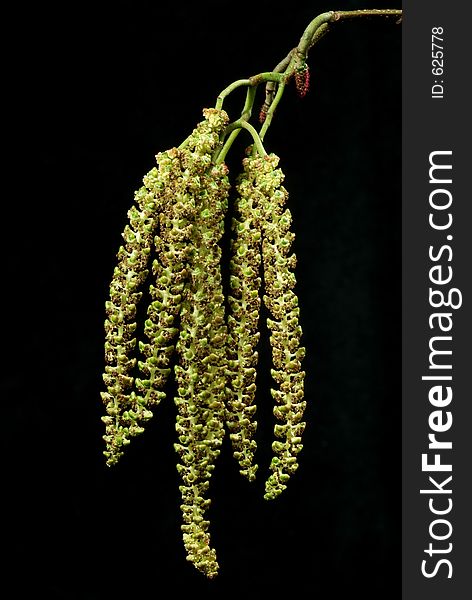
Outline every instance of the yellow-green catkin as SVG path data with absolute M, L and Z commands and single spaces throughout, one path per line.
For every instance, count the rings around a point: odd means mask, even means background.
M 220 267 L 221 253 L 219 243 L 224 231 L 224 218 L 227 208 L 227 196 L 229 187 L 226 165 L 212 166 L 201 178 L 201 191 L 196 200 L 199 225 L 194 230 L 192 255 L 189 262 L 190 278 L 184 290 L 180 334 L 176 347 L 179 357 L 179 363 L 175 368 L 178 391 L 175 401 L 178 411 L 176 427 L 178 438 L 175 448 L 180 458 L 178 468 L 182 481 L 180 488 L 182 499 L 181 509 L 183 516 L 182 532 L 188 560 L 209 578 L 216 576 L 218 569 L 215 550 L 210 546 L 209 522 L 205 514 L 210 505 L 207 493 L 211 476 L 223 441 L 226 395 L 226 331 L 224 300 Z
M 135 193 L 135 204 L 128 212 L 129 222 L 126 226 L 122 235 L 124 242 L 117 253 L 118 263 L 115 268 L 110 286 L 110 299 L 106 302 L 105 341 L 105 371 L 103 378 L 107 390 L 101 394 L 107 413 L 102 419 L 106 426 L 106 432 L 104 438 L 106 445 L 105 455 L 109 466 L 114 465 L 123 454 L 123 447 L 129 443 L 129 438 L 139 432 L 139 427 L 124 420 L 123 415 L 130 406 L 130 396 L 134 381 L 132 373 L 136 360 L 132 355 L 136 345 L 136 308 L 142 296 L 141 288 L 148 275 L 148 265 L 151 254 L 154 233 L 158 225 L 158 215 L 161 208 L 161 199 L 147 188 L 145 176 L 144 181 L 145 185 Z
M 274 427 L 275 440 L 272 446 L 274 454 L 270 467 L 272 472 L 266 482 L 265 499 L 274 499 L 286 488 L 286 483 L 298 467 L 297 456 L 302 448 L 301 437 L 306 424 L 302 421 L 306 403 L 304 399 L 304 372 L 300 367 L 306 351 L 300 344 L 302 332 L 299 322 L 299 314 L 298 299 L 294 291 L 296 280 L 294 272 L 297 257 L 290 251 L 295 235 L 289 230 L 292 222 L 290 211 L 285 206 L 289 194 L 282 184 L 284 176 L 278 165 L 280 159 L 274 154 L 262 157 L 255 156 L 247 159 L 251 164 L 259 205 L 263 214 L 262 225 L 262 259 L 264 290 L 263 301 L 271 316 L 267 320 L 270 337 L 273 367 L 271 373 L 276 385 L 271 393 L 275 401 L 274 412 L 277 422 Z
M 228 321 L 228 369 L 231 391 L 228 401 L 227 422 L 234 455 L 240 466 L 240 473 L 250 481 L 254 480 L 257 468 L 255 461 L 256 443 L 254 437 L 257 426 L 254 416 L 256 411 L 255 397 L 256 389 L 256 369 L 258 361 L 257 345 L 260 337 L 259 328 L 259 317 L 261 304 L 260 293 L 261 282 L 260 271 L 261 266 L 262 216 L 260 205 L 260 194 L 255 185 L 251 159 L 244 159 L 242 172 L 238 179 L 232 230 L 230 270 L 230 291 L 228 297 L 229 310 Z
M 163 209 L 159 216 L 159 232 L 154 238 L 155 257 L 152 263 L 153 282 L 149 288 L 150 301 L 147 310 L 147 318 L 144 324 L 144 334 L 149 341 L 139 341 L 139 349 L 144 360 L 138 361 L 138 365 L 141 376 L 135 379 L 136 391 L 132 393 L 132 401 L 133 409 L 127 411 L 126 417 L 140 423 L 140 408 L 143 407 L 146 417 L 150 418 L 152 414 L 151 408 L 157 406 L 165 396 L 163 389 L 170 373 L 169 364 L 175 348 L 174 340 L 178 331 L 175 322 L 180 312 L 182 293 L 186 278 L 185 259 L 187 255 L 188 229 L 188 221 L 192 219 L 194 201 L 191 193 L 187 193 L 185 185 L 182 181 L 181 151 L 175 148 L 156 155 L 160 170 L 149 184 L 156 195 L 161 197 Z
M 157 155 L 157 166 L 144 177 L 144 186 L 134 195 L 138 206 L 129 211 L 130 222 L 123 235 L 127 244 L 118 253 L 119 263 L 110 286 L 111 300 L 107 304 L 105 382 L 108 390 L 102 396 L 108 413 L 103 419 L 106 425 L 106 456 L 108 465 L 115 464 L 123 453 L 123 447 L 129 443 L 131 437 L 143 431 L 143 425 L 153 414 L 150 409 L 158 404 L 165 395 L 162 390 L 170 373 L 169 363 L 173 353 L 177 331 L 176 322 L 182 306 L 182 294 L 188 275 L 187 265 L 192 249 L 192 233 L 196 216 L 195 197 L 201 193 L 201 176 L 211 166 L 211 158 L 227 119 L 226 112 L 209 109 L 204 111 L 205 120 L 196 127 L 184 149 L 174 148 Z M 139 347 L 144 359 L 138 363 L 141 375 L 134 380 L 131 373 L 137 360 L 131 354 L 136 344 L 135 331 L 136 306 L 142 294 L 138 289 L 147 278 L 149 261 L 153 250 L 155 258 L 152 262 L 154 281 L 150 288 L 150 302 L 144 327 L 147 343 L 140 341 Z

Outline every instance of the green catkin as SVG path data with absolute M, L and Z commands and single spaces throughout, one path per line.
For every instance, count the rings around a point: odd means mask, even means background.
M 130 399 L 133 382 L 132 371 L 137 360 L 131 355 L 136 345 L 136 308 L 142 296 L 140 289 L 148 274 L 148 266 L 155 231 L 158 225 L 158 213 L 160 209 L 160 198 L 148 190 L 146 185 L 135 193 L 135 204 L 128 212 L 129 223 L 122 234 L 125 244 L 120 247 L 117 254 L 118 264 L 115 268 L 110 287 L 110 300 L 106 302 L 105 341 L 105 371 L 103 378 L 107 391 L 101 393 L 107 415 L 101 418 L 107 428 L 104 438 L 106 445 L 105 455 L 109 466 L 114 465 L 123 454 L 123 447 L 129 443 L 129 438 L 139 432 L 138 426 L 127 422 L 122 416 L 130 406 Z
M 187 270 L 186 264 L 191 250 L 190 237 L 195 218 L 195 196 L 201 192 L 201 174 L 210 168 L 212 154 L 219 143 L 220 135 L 227 120 L 226 112 L 208 108 L 204 113 L 205 119 L 194 130 L 185 149 L 172 149 L 157 156 L 158 167 L 153 168 L 143 179 L 144 186 L 134 195 L 137 205 L 128 212 L 130 222 L 123 234 L 126 243 L 118 252 L 118 263 L 110 287 L 110 300 L 107 304 L 105 355 L 106 363 L 104 379 L 108 391 L 101 393 L 108 414 L 101 419 L 106 423 L 105 454 L 109 466 L 115 464 L 123 454 L 123 447 L 130 443 L 130 438 L 144 431 L 143 424 L 152 417 L 151 407 L 157 406 L 165 395 L 162 390 L 170 373 L 169 363 L 174 349 L 174 339 L 178 331 L 174 325 L 180 311 Z M 147 278 L 153 243 L 155 256 L 152 265 L 155 282 L 150 288 L 151 300 L 144 328 L 148 343 L 140 342 L 139 347 L 144 359 L 138 363 L 142 376 L 134 380 L 131 374 L 137 359 L 131 355 L 136 345 L 135 324 L 136 307 L 143 293 L 138 290 Z
M 182 531 L 188 559 L 209 578 L 216 576 L 218 569 L 215 550 L 210 547 L 209 522 L 204 516 L 210 504 L 207 494 L 209 483 L 223 441 L 226 394 L 226 332 L 223 289 L 220 269 L 221 253 L 219 242 L 223 234 L 228 192 L 227 167 L 221 163 L 202 176 L 201 194 L 197 197 L 200 224 L 194 231 L 192 256 L 190 262 L 190 280 L 185 288 L 181 318 L 181 330 L 177 345 L 179 364 L 175 368 L 178 391 L 175 401 L 178 411 L 176 429 L 179 437 L 175 448 L 180 458 L 178 469 L 182 482 L 181 488 L 183 520 Z
M 257 426 L 254 416 L 256 409 L 255 400 L 256 386 L 256 369 L 258 361 L 257 345 L 260 337 L 259 328 L 259 317 L 261 302 L 260 295 L 261 239 L 262 217 L 251 171 L 252 162 L 246 158 L 243 162 L 244 171 L 239 178 L 237 188 L 238 195 L 235 202 L 235 215 L 232 221 L 232 230 L 230 272 L 230 292 L 228 298 L 230 312 L 228 316 L 228 370 L 230 377 L 231 393 L 228 400 L 227 424 L 233 449 L 233 454 L 240 466 L 240 473 L 250 481 L 254 480 L 257 468 L 255 461 L 256 442 L 254 437 Z
M 302 419 L 306 405 L 303 386 L 305 373 L 300 368 L 306 350 L 299 346 L 302 332 L 298 322 L 299 316 L 298 300 L 293 290 L 296 283 L 294 272 L 296 258 L 294 254 L 289 255 L 294 236 L 290 231 L 291 219 L 290 211 L 283 208 L 289 195 L 282 185 L 284 175 L 278 167 L 279 158 L 272 154 L 264 157 L 250 156 L 243 160 L 243 172 L 239 180 L 233 232 L 229 305 L 231 313 L 228 317 L 229 341 L 229 372 L 231 376 L 231 393 L 228 405 L 227 418 L 235 456 L 242 466 L 241 473 L 251 479 L 257 467 L 253 462 L 256 443 L 252 438 L 257 424 L 251 420 L 255 410 L 254 401 L 256 370 L 258 358 L 256 348 L 259 339 L 258 324 L 260 307 L 259 290 L 261 285 L 260 270 L 261 262 L 264 282 L 264 303 L 270 314 L 267 323 L 270 333 L 273 368 L 271 374 L 277 386 L 270 391 L 275 401 L 274 412 L 277 422 L 274 428 L 275 440 L 272 446 L 274 454 L 270 467 L 272 472 L 266 483 L 265 499 L 276 498 L 286 487 L 286 483 L 298 466 L 297 455 L 302 448 L 301 437 L 305 424 Z
M 288 256 L 293 237 L 290 231 L 290 212 L 282 209 L 288 195 L 281 184 L 283 178 L 275 155 L 245 158 L 244 170 L 238 181 L 235 214 L 232 224 L 229 309 L 227 322 L 221 274 L 221 241 L 228 204 L 229 185 L 226 165 L 211 163 L 228 117 L 222 110 L 204 110 L 205 121 L 199 124 L 183 147 L 171 149 L 156 156 L 158 166 L 145 175 L 144 186 L 135 195 L 136 206 L 131 209 L 110 288 L 110 300 L 107 304 L 105 382 L 108 390 L 102 394 L 106 407 L 106 454 L 108 466 L 117 463 L 131 437 L 139 433 L 164 395 L 163 389 L 171 370 L 171 358 L 176 351 L 178 362 L 174 367 L 177 386 L 176 450 L 179 460 L 183 540 L 188 559 L 210 579 L 218 573 L 216 554 L 210 543 L 208 511 L 211 502 L 208 496 L 210 479 L 223 442 L 226 422 L 241 473 L 251 481 L 255 476 L 255 396 L 262 272 L 265 286 L 264 301 L 272 317 L 268 321 L 274 368 L 271 373 L 279 388 L 271 390 L 276 403 L 274 410 L 277 421 L 270 476 L 266 484 L 266 498 L 277 497 L 296 468 L 296 456 L 301 448 L 304 373 L 300 370 L 304 351 L 299 345 L 301 333 L 297 299 L 293 292 L 295 255 Z M 138 362 L 140 377 L 133 378 L 137 305 L 152 262 L 153 277 L 143 335 L 148 339 L 138 343 L 143 359 Z
M 302 330 L 299 324 L 299 314 L 298 299 L 294 291 L 296 279 L 293 271 L 296 263 L 295 254 L 289 254 L 295 235 L 290 231 L 291 219 L 290 211 L 284 207 L 288 194 L 281 184 L 283 180 L 283 173 L 277 167 L 279 160 L 273 153 L 263 161 L 267 176 L 261 178 L 260 183 L 265 189 L 266 207 L 264 236 L 262 248 L 265 291 L 264 302 L 272 317 L 267 319 L 267 324 L 271 333 L 270 340 L 274 370 L 270 371 L 278 389 L 270 390 L 275 401 L 274 415 L 279 423 L 274 426 L 274 432 L 277 439 L 272 446 L 274 454 L 270 466 L 272 473 L 266 482 L 265 499 L 274 499 L 286 488 L 286 483 L 298 467 L 297 456 L 302 448 L 302 434 L 306 425 L 302 420 L 306 405 L 304 399 L 304 382 L 305 372 L 301 370 L 301 363 L 305 355 L 305 348 L 300 345 Z
M 306 351 L 300 344 L 302 332 L 299 322 L 298 299 L 294 291 L 296 280 L 294 273 L 296 262 L 295 254 L 289 254 L 295 235 L 290 231 L 291 221 L 290 211 L 284 208 L 289 194 L 282 185 L 284 176 L 278 165 L 279 159 L 275 154 L 263 157 L 254 156 L 246 159 L 248 171 L 254 182 L 251 195 L 262 211 L 262 262 L 264 286 L 263 301 L 271 316 L 266 321 L 270 332 L 273 368 L 271 374 L 277 386 L 270 391 L 275 401 L 274 412 L 277 422 L 274 428 L 275 440 L 272 446 L 274 454 L 270 467 L 272 472 L 266 482 L 265 499 L 274 499 L 286 488 L 286 483 L 298 467 L 297 456 L 302 449 L 301 438 L 305 425 L 302 420 L 306 404 L 304 400 L 304 373 L 300 368 Z

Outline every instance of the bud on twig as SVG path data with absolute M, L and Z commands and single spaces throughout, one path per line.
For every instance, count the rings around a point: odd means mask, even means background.
M 296 71 L 294 76 L 295 78 L 295 82 L 298 95 L 302 98 L 306 95 L 309 89 L 310 79 L 310 71 L 308 66 L 305 62 L 302 67 L 301 67 Z

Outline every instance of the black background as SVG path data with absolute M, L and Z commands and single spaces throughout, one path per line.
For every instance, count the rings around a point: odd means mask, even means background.
M 401 575 L 401 306 L 401 26 L 380 19 L 340 23 L 310 52 L 311 90 L 303 101 L 289 85 L 265 141 L 266 149 L 280 155 L 294 221 L 297 276 L 306 358 L 307 425 L 299 469 L 283 496 L 270 503 L 262 499 L 270 452 L 272 422 L 268 354 L 262 347 L 259 377 L 259 479 L 252 485 L 240 478 L 226 443 L 212 481 L 211 533 L 220 563 L 220 575 L 210 583 L 186 561 L 181 539 L 178 483 L 173 446 L 175 413 L 171 398 L 161 405 L 144 435 L 134 441 L 120 465 L 111 469 L 104 466 L 101 415 L 104 304 L 128 208 L 144 174 L 153 166 L 155 153 L 181 143 L 201 118 L 202 107 L 214 105 L 218 92 L 234 80 L 273 68 L 297 42 L 313 16 L 330 9 L 401 8 L 386 2 L 341 2 L 334 6 L 315 1 L 273 6 L 272 2 L 231 3 L 118 1 L 36 5 L 21 8 L 13 18 L 18 49 L 26 50 L 12 70 L 12 113 L 5 113 L 18 134 L 9 154 L 20 175 L 6 174 L 14 189 L 5 205 L 4 327 L 8 358 L 2 374 L 5 520 L 7 555 L 6 574 L 15 576 L 9 598 L 26 598 L 33 591 L 50 599 L 84 600 L 141 599 L 199 593 L 211 598 L 232 592 L 265 597 L 307 592 L 317 597 L 343 598 L 346 592 L 368 598 L 400 598 Z M 244 96 L 240 90 L 224 105 L 233 119 L 239 116 Z M 231 154 L 235 168 L 249 139 L 243 131 Z

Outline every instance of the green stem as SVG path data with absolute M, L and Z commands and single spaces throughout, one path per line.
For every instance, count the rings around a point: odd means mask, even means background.
M 214 108 L 221 110 L 223 105 L 224 99 L 233 91 L 239 87 L 246 85 L 250 85 L 250 79 L 241 79 L 234 82 L 228 86 L 218 95 L 216 104 Z
M 282 74 L 284 83 L 286 83 L 296 70 L 306 62 L 308 52 L 312 46 L 320 40 L 329 30 L 330 24 L 342 20 L 360 17 L 370 17 L 374 16 L 391 17 L 401 17 L 403 11 L 390 9 L 366 9 L 368 10 L 346 11 L 330 11 L 319 15 L 313 19 L 305 30 L 301 38 L 297 47 L 291 51 L 281 64 L 287 64 L 287 59 L 289 58 L 288 64 Z M 263 140 L 272 120 L 274 113 L 283 93 L 283 87 L 280 83 L 278 92 L 268 108 L 266 117 L 260 132 L 260 138 Z
M 316 31 L 313 36 L 313 37 L 309 46 L 309 49 L 313 46 L 323 37 L 327 34 L 330 29 L 329 25 L 331 25 L 328 23 L 323 23 Z
M 402 10 L 390 9 L 364 9 L 366 10 L 343 11 L 331 11 L 320 14 L 311 21 L 305 30 L 297 46 L 277 66 L 273 71 L 260 73 L 249 78 L 237 80 L 225 88 L 217 97 L 216 108 L 221 109 L 225 99 L 232 91 L 242 86 L 248 86 L 249 90 L 246 96 L 246 101 L 240 119 L 236 121 L 226 130 L 225 135 L 231 133 L 216 159 L 220 163 L 224 158 L 241 128 L 247 129 L 254 138 L 255 146 L 260 154 L 264 155 L 265 151 L 262 145 L 262 141 L 271 123 L 276 108 L 283 94 L 285 86 L 293 74 L 301 67 L 305 65 L 309 50 L 316 43 L 329 31 L 331 24 L 344 20 L 362 17 L 397 17 L 399 23 L 402 15 Z M 250 118 L 257 86 L 265 81 L 266 85 L 266 98 L 263 109 L 267 109 L 264 122 L 259 133 L 247 122 Z M 279 85 L 274 98 L 275 84 Z
M 336 13 L 333 11 L 328 11 L 330 12 L 323 13 L 317 16 L 308 26 L 305 30 L 301 38 L 297 47 L 297 53 L 305 58 L 306 58 L 308 51 L 312 44 L 312 41 L 317 31 L 321 26 L 330 22 L 333 20 L 333 17 Z M 293 58 L 291 62 L 293 64 Z
M 280 83 L 283 79 L 283 73 L 274 72 L 273 70 L 269 72 L 263 72 L 256 75 L 250 77 L 249 80 L 251 86 L 256 86 L 261 83 L 268 82 L 273 82 Z
M 251 135 L 253 139 L 255 147 L 260 156 L 265 156 L 267 155 L 259 135 L 254 127 L 243 119 L 239 119 L 227 127 L 225 132 L 226 134 L 231 133 L 227 141 L 218 155 L 215 160 L 216 165 L 223 162 L 230 147 L 240 129 L 246 129 Z
M 212 158 L 213 162 L 215 163 L 220 155 L 222 157 L 219 162 L 223 161 L 227 153 L 241 130 L 241 128 L 233 130 L 225 142 L 227 131 L 225 131 L 220 142 L 224 144 L 221 150 L 217 149 Z M 249 86 L 247 90 L 245 103 L 241 115 L 240 119 L 244 121 L 249 121 L 252 113 L 252 109 L 254 102 L 256 90 L 258 88 Z
M 263 105 L 261 109 L 261 114 L 267 114 L 268 111 L 273 101 L 275 93 L 276 85 L 276 81 L 271 81 L 266 83 L 265 90 L 265 99 Z M 292 49 L 286 57 L 281 61 L 277 65 L 273 70 L 274 73 L 283 73 L 286 69 L 290 62 L 294 49 Z
M 215 103 L 215 108 L 221 110 L 225 99 L 232 91 L 242 86 L 246 86 L 257 87 L 260 83 L 272 81 L 278 82 L 282 80 L 283 75 L 279 73 L 269 72 L 264 72 L 253 76 L 248 79 L 241 79 L 234 82 L 228 86 L 218 95 L 216 105 Z
M 342 11 L 334 11 L 332 21 L 336 21 L 360 17 L 366 17 L 377 16 L 390 17 L 394 16 L 398 17 L 398 18 L 402 16 L 402 10 L 390 9 L 362 9 L 364 10 Z
M 390 9 L 362 9 L 364 10 L 342 11 L 331 11 L 318 15 L 308 26 L 303 34 L 297 47 L 297 54 L 306 59 L 309 49 L 327 32 L 329 23 L 333 23 L 344 20 L 362 17 L 395 17 L 400 18 L 402 15 L 402 10 Z
M 244 121 L 249 121 L 252 114 L 252 108 L 254 103 L 257 87 L 258 86 L 252 86 L 248 88 L 245 103 L 241 115 L 241 119 L 246 120 Z
M 243 120 L 238 120 L 228 127 L 229 130 L 240 128 L 244 128 L 250 133 L 253 138 L 255 146 L 258 152 L 262 156 L 268 155 L 267 154 L 263 146 L 262 141 L 255 128 L 249 123 Z
M 259 133 L 260 140 L 263 140 L 266 133 L 270 125 L 276 108 L 283 94 L 285 87 L 285 82 L 280 82 L 277 92 L 268 110 L 263 124 Z
M 215 153 L 213 156 L 213 161 L 215 164 L 219 164 L 224 161 L 226 156 L 234 141 L 238 135 L 242 128 L 239 128 L 232 131 L 229 136 L 224 143 L 224 144 L 220 151 Z

